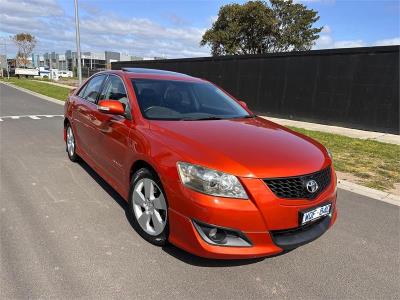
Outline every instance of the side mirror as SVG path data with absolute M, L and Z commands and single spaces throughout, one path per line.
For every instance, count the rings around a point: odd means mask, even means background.
M 239 100 L 240 105 L 245 108 L 248 108 L 246 102 Z
M 107 114 L 118 115 L 124 115 L 125 111 L 123 106 L 121 102 L 114 100 L 100 100 L 98 104 L 98 109 L 99 111 Z
M 76 89 L 77 88 L 74 88 L 69 91 L 69 95 L 73 95 L 75 93 Z

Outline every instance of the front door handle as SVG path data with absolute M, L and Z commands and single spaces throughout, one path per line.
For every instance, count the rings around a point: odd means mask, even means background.
M 99 129 L 101 133 L 106 134 L 111 132 L 113 130 L 109 127 L 100 127 Z

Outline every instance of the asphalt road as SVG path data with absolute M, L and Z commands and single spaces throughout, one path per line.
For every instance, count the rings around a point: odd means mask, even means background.
M 0 237 L 1 241 L 0 298 L 140 298 L 211 299 L 264 298 L 301 298 L 306 299 L 329 298 L 354 298 L 383 299 L 400 298 L 400 236 L 400 207 L 340 190 L 338 200 L 339 215 L 337 224 L 322 237 L 314 242 L 284 255 L 259 260 L 227 261 L 206 260 L 188 254 L 172 246 L 158 248 L 144 241 L 131 227 L 125 215 L 125 203 L 115 192 L 84 163 L 76 164 L 70 162 L 65 152 L 62 130 L 62 116 L 35 118 L 28 117 L 14 118 L 5 118 L 0 121 L 0 158 L 1 162 L 0 203 Z M 63 107 L 0 84 L 0 116 L 41 115 L 62 115 Z

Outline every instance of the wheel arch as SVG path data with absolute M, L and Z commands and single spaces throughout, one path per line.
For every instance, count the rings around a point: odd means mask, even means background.
M 69 123 L 70 125 L 70 122 L 66 116 L 64 119 L 63 126 L 63 130 L 64 128 L 63 133 L 64 140 L 66 143 L 67 137 L 67 130 L 66 130 Z
M 142 168 L 146 168 L 153 172 L 155 176 L 157 176 L 160 180 L 160 176 L 155 168 L 149 162 L 142 159 L 138 159 L 140 160 L 136 160 L 132 165 L 130 169 L 129 180 L 130 183 L 135 172 Z
M 64 129 L 66 129 L 67 125 L 71 123 L 70 122 L 68 118 L 66 116 L 64 119 Z

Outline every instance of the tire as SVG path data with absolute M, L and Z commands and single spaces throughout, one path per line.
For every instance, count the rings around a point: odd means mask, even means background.
M 66 129 L 67 133 L 66 146 L 66 151 L 70 160 L 74 162 L 77 162 L 79 159 L 79 157 L 76 152 L 76 142 L 74 133 L 72 128 L 70 124 L 67 124 Z
M 169 231 L 168 212 L 168 205 L 165 193 L 158 176 L 144 167 L 136 172 L 133 176 L 130 187 L 129 199 L 128 216 L 131 221 L 132 225 L 139 235 L 147 241 L 157 246 L 163 246 L 167 243 Z

